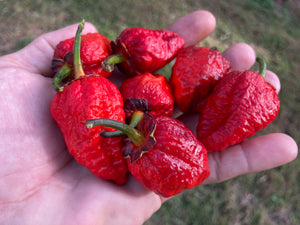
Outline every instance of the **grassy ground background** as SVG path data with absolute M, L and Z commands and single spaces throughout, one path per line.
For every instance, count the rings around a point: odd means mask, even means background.
M 83 18 L 95 24 L 102 33 L 112 40 L 125 28 L 131 26 L 141 26 L 152 29 L 161 29 L 171 23 L 177 18 L 198 9 L 207 9 L 214 13 L 217 19 L 217 28 L 211 36 L 199 45 L 216 46 L 221 50 L 236 42 L 245 42 L 251 44 L 259 55 L 266 59 L 270 69 L 277 73 L 281 79 L 282 89 L 280 94 L 281 104 L 280 114 L 273 124 L 259 133 L 276 132 L 284 132 L 290 135 L 300 144 L 300 59 L 300 45 L 299 41 L 300 33 L 300 3 L 296 0 L 229 0 L 225 1 L 211 0 L 196 1 L 192 0 L 169 0 L 165 1 L 151 0 L 146 1 L 122 0 L 87 0 L 83 1 L 77 0 L 52 1 L 34 0 L 0 0 L 0 56 L 19 49 L 44 32 L 50 31 L 79 21 Z M 195 188 L 191 191 L 187 191 L 175 197 L 163 205 L 163 207 L 147 221 L 144 225 L 165 225 L 236 224 L 300 224 L 300 160 L 298 159 L 293 162 L 278 168 L 256 174 L 239 177 L 223 183 Z

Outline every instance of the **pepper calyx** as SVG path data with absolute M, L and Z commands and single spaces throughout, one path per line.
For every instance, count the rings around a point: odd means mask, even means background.
M 145 113 L 149 113 L 151 110 L 148 105 L 148 101 L 145 99 L 131 98 L 127 98 L 124 103 L 124 107 L 125 115 L 126 119 L 131 119 L 132 117 L 135 112 L 140 111 Z
M 125 138 L 123 145 L 122 152 L 124 158 L 129 158 L 130 163 L 132 164 L 136 162 L 139 159 L 146 153 L 152 149 L 156 143 L 156 140 L 154 136 L 156 128 L 156 123 L 155 121 L 150 114 L 146 113 L 144 113 L 144 115 L 143 119 L 138 126 L 138 130 L 143 134 L 145 138 L 142 144 L 138 146 L 133 143 L 130 138 Z
M 124 104 L 124 108 L 126 123 L 129 123 L 130 126 L 136 128 L 141 121 L 143 117 L 143 113 L 147 113 L 151 111 L 148 106 L 148 101 L 145 99 L 129 98 L 125 100 Z M 113 137 L 122 136 L 126 135 L 122 131 L 118 130 L 118 131 L 109 132 L 103 131 L 99 134 L 103 137 Z
M 140 158 L 141 158 L 143 154 L 151 150 L 156 142 L 154 135 L 156 127 L 156 123 L 150 114 L 146 113 L 141 113 L 139 110 L 139 114 L 134 114 L 138 117 L 142 117 L 141 121 L 136 128 L 122 122 L 110 119 L 91 119 L 86 121 L 85 124 L 88 128 L 92 128 L 97 126 L 101 126 L 114 128 L 119 130 L 128 136 L 124 141 L 122 152 L 124 158 L 129 158 L 130 163 L 134 163 Z M 108 133 L 101 132 L 101 135 L 108 134 Z

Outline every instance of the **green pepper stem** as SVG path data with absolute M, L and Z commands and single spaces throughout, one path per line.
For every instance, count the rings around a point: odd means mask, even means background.
M 110 132 L 107 132 L 103 130 L 100 132 L 100 136 L 108 138 L 111 137 L 118 137 L 126 135 L 125 133 L 119 130 Z
M 137 127 L 137 126 L 141 121 L 143 118 L 143 112 L 139 111 L 137 111 L 133 113 L 131 120 L 129 124 L 129 126 L 133 127 L 133 128 Z M 108 132 L 103 131 L 99 134 L 103 137 L 116 137 L 120 136 L 125 135 L 125 133 L 119 130 L 118 131 Z
M 84 27 L 84 20 L 82 20 L 82 21 L 79 25 L 75 36 L 74 45 L 74 60 L 74 70 L 75 78 L 78 78 L 85 75 L 84 71 L 83 71 L 80 54 L 81 37 L 81 33 Z
M 125 61 L 125 57 L 120 53 L 115 53 L 117 54 L 114 54 L 110 56 L 108 56 L 104 61 L 103 59 L 102 66 L 103 70 L 107 72 L 112 72 L 114 69 L 114 65 L 121 63 Z
M 63 91 L 63 87 L 60 86 L 60 84 L 62 81 L 63 80 L 69 76 L 70 76 L 72 69 L 67 65 L 63 65 L 60 69 L 55 75 L 52 83 L 54 89 L 58 92 L 59 92 Z
M 137 127 L 139 123 L 140 123 L 143 118 L 144 114 L 142 111 L 137 111 L 133 113 L 131 120 L 129 125 L 133 127 Z
M 116 120 L 108 119 L 90 119 L 85 122 L 85 125 L 89 128 L 95 127 L 98 126 L 102 126 L 114 128 L 119 130 L 126 134 L 130 139 L 136 146 L 140 146 L 144 142 L 145 138 L 143 134 L 133 127 L 131 126 Z
M 265 79 L 266 75 L 266 63 L 262 58 L 258 57 L 257 56 L 256 61 L 259 65 L 259 74 L 263 76 Z

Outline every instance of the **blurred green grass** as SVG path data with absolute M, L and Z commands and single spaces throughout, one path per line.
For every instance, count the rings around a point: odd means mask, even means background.
M 283 132 L 293 137 L 299 145 L 300 141 L 300 65 L 300 45 L 299 41 L 300 33 L 300 17 L 299 2 L 291 0 L 282 1 L 278 0 L 230 0 L 226 1 L 210 0 L 195 1 L 191 0 L 180 1 L 176 0 L 159 1 L 155 0 L 142 1 L 126 0 L 113 0 L 109 1 L 97 0 L 74 1 L 68 0 L 61 1 L 25 0 L 21 1 L 13 0 L 0 0 L 0 27 L 1 31 L 0 40 L 0 55 L 12 52 L 21 48 L 41 34 L 70 24 L 79 22 L 82 18 L 95 24 L 99 31 L 110 39 L 114 39 L 124 28 L 132 26 L 139 26 L 151 29 L 162 29 L 176 19 L 188 13 L 198 9 L 205 9 L 214 13 L 217 19 L 217 28 L 210 37 L 200 43 L 200 45 L 217 46 L 221 50 L 236 42 L 245 42 L 253 46 L 257 54 L 266 59 L 270 69 L 279 75 L 282 86 L 280 94 L 281 106 L 279 117 L 266 129 L 258 133 Z M 168 225 L 209 224 L 213 225 L 232 224 L 300 224 L 300 160 L 298 159 L 291 163 L 265 172 L 239 177 L 223 183 L 198 187 L 174 197 L 163 205 L 161 209 L 148 220 L 144 225 Z M 165 73 L 170 70 L 166 69 Z

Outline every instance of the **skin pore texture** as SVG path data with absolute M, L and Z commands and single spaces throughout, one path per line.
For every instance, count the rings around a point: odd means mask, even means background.
M 108 224 L 139 225 L 148 219 L 154 212 L 158 210 L 165 199 L 147 190 L 131 177 L 126 185 L 118 186 L 110 182 L 103 181 L 93 175 L 85 168 L 79 165 L 68 153 L 61 132 L 51 117 L 49 111 L 50 102 L 55 93 L 51 85 L 51 62 L 55 46 L 62 40 L 73 37 L 79 24 L 75 24 L 56 31 L 43 34 L 26 47 L 15 53 L 0 57 L 0 65 L 1 93 L 5 93 L 0 96 L 1 139 L 0 144 L 0 224 L 29 224 L 64 224 L 85 225 Z M 285 134 L 279 133 L 274 133 L 247 140 L 239 145 L 233 146 L 221 152 L 212 153 L 208 154 L 211 174 L 204 184 L 220 182 L 240 175 L 253 173 L 273 168 L 291 161 L 297 156 L 298 148 L 294 140 Z M 216 21 L 213 15 L 209 12 L 199 10 L 180 18 L 166 28 L 178 33 L 184 37 L 187 45 L 193 45 L 204 39 L 214 30 Z M 231 61 L 233 69 L 242 70 L 248 69 L 255 63 L 255 54 L 250 45 L 239 43 L 230 47 L 224 52 L 224 56 Z M 267 79 L 279 93 L 280 85 L 278 77 L 272 72 L 268 70 Z M 196 115 L 185 115 L 180 117 L 192 130 Z M 86 23 L 83 33 L 96 32 L 96 28 L 91 23 Z M 119 73 L 114 73 L 110 79 L 120 83 L 122 79 Z

